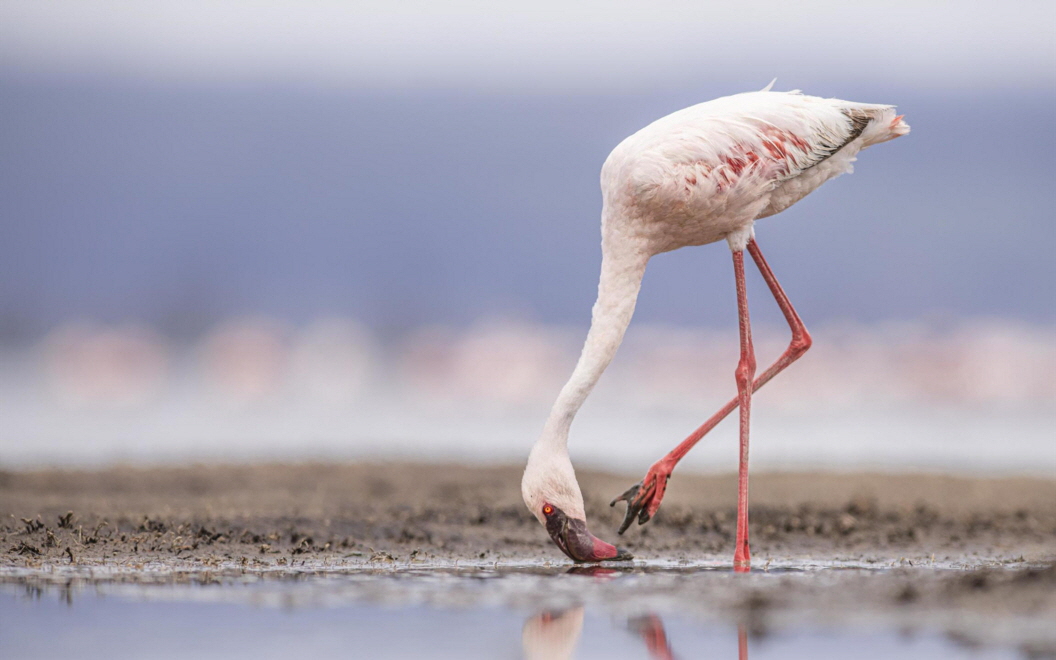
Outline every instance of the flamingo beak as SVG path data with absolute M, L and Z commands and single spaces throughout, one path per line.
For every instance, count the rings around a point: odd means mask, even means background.
M 588 531 L 584 520 L 571 518 L 555 507 L 553 511 L 546 519 L 545 526 L 555 544 L 575 562 L 625 561 L 633 559 L 633 555 L 625 549 L 618 548 L 595 537 Z

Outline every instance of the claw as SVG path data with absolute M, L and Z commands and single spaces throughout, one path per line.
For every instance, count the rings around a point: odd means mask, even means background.
M 642 508 L 638 516 L 638 524 L 643 525 L 651 519 L 651 515 L 649 513 L 647 508 Z
M 644 483 L 640 481 L 631 487 L 622 494 L 613 499 L 610 503 L 610 507 L 614 507 L 618 502 L 623 501 L 631 502 L 631 501 L 637 494 Z
M 645 495 L 648 491 L 642 493 L 643 482 L 639 482 L 631 487 L 626 491 L 611 502 L 609 506 L 615 506 L 616 502 L 627 501 L 628 507 L 625 516 L 618 530 L 618 534 L 622 535 L 630 526 L 637 516 L 639 519 L 639 525 L 643 522 L 641 515 L 645 514 L 648 521 L 648 516 L 643 508 L 644 504 Z
M 632 502 L 628 500 L 628 506 L 625 517 L 618 530 L 618 534 L 621 535 L 629 528 L 637 514 L 638 514 L 642 506 L 638 505 L 637 506 Z
M 636 517 L 639 525 L 643 525 L 651 519 L 658 509 L 663 498 L 670 477 L 672 466 L 660 461 L 651 467 L 645 478 L 614 499 L 609 506 L 614 506 L 619 501 L 626 501 L 628 506 L 625 516 L 618 530 L 618 534 L 623 534 L 631 525 Z

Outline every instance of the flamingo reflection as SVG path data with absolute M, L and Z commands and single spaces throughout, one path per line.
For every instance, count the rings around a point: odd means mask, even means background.
M 580 606 L 562 611 L 543 611 L 531 617 L 525 622 L 522 632 L 522 644 L 526 660 L 568 660 L 572 657 L 582 631 L 584 614 L 584 607 Z
M 662 621 L 656 614 L 648 614 L 628 621 L 628 628 L 639 636 L 645 643 L 650 657 L 654 660 L 674 660 L 675 657 L 670 647 Z
M 564 610 L 547 610 L 529 617 L 523 626 L 522 639 L 524 655 L 527 660 L 567 660 L 572 658 L 582 632 L 585 607 L 578 606 Z M 662 619 L 654 612 L 628 620 L 627 628 L 644 641 L 649 657 L 653 660 L 674 660 L 678 657 L 674 653 L 668 640 Z M 748 637 L 746 624 L 740 623 L 738 627 L 738 660 L 748 660 Z

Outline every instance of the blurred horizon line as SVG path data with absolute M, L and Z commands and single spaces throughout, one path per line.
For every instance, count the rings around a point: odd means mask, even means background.
M 124 408 L 162 397 L 164 390 L 194 382 L 245 403 L 270 400 L 288 389 L 319 392 L 324 399 L 351 400 L 379 391 L 414 390 L 444 399 L 454 395 L 516 407 L 546 404 L 568 376 L 586 334 L 587 324 L 539 323 L 497 314 L 463 326 L 428 322 L 398 335 L 373 329 L 351 317 L 327 315 L 299 324 L 259 315 L 232 315 L 195 337 L 174 338 L 146 323 L 65 322 L 27 344 L 0 344 L 0 366 L 6 365 L 7 378 L 29 384 L 44 398 Z M 831 396 L 845 396 L 847 382 L 859 382 L 862 395 L 910 404 L 914 399 L 963 403 L 971 401 L 1056 410 L 1056 383 L 1047 375 L 1056 371 L 1056 324 L 984 318 L 866 323 L 843 320 L 812 325 L 815 348 L 801 369 L 811 388 L 832 390 Z M 737 329 L 633 322 L 610 372 L 619 389 L 653 388 L 652 405 L 668 406 L 670 398 L 688 405 L 701 391 L 727 391 L 737 344 Z M 760 361 L 776 357 L 788 341 L 788 329 L 778 324 L 762 322 L 753 326 Z M 872 377 L 846 375 L 840 364 L 856 364 Z
M 7 467 L 179 463 L 224 460 L 403 460 L 507 462 L 522 461 L 578 356 L 586 328 L 493 319 L 462 329 L 429 325 L 400 338 L 384 337 L 350 319 L 330 318 L 295 327 L 258 318 L 227 319 L 194 342 L 170 342 L 147 327 L 67 324 L 23 349 L 0 348 L 0 465 Z M 1056 335 L 1052 325 L 992 319 L 949 323 L 819 324 L 812 328 L 815 343 L 808 355 L 759 394 L 752 427 L 764 441 L 753 446 L 753 464 L 764 469 L 927 470 L 1033 474 L 1056 471 L 1051 432 L 1056 426 Z M 623 346 L 577 418 L 572 452 L 579 465 L 619 470 L 639 470 L 733 395 L 737 328 L 709 329 L 633 323 Z M 726 423 L 686 461 L 689 470 L 730 471 L 735 468 L 734 424 Z M 776 358 L 788 343 L 787 329 L 763 322 L 753 332 L 760 365 Z

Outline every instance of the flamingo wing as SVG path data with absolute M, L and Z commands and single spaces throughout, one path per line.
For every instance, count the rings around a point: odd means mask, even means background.
M 656 192 L 678 180 L 689 181 L 691 185 L 711 181 L 715 193 L 731 192 L 735 189 L 756 194 L 775 187 L 812 169 L 862 138 L 854 150 L 904 134 L 908 129 L 894 113 L 894 106 L 857 103 L 807 96 L 794 92 L 774 92 L 762 91 L 729 96 L 693 106 L 664 117 L 631 136 L 615 149 L 603 169 L 602 180 L 614 182 L 623 175 L 637 194 Z

